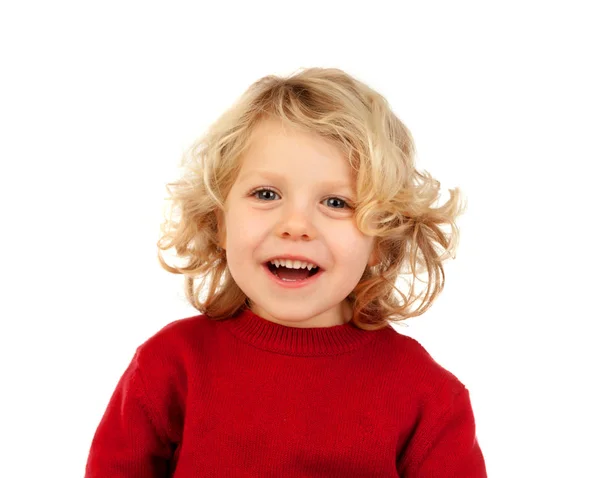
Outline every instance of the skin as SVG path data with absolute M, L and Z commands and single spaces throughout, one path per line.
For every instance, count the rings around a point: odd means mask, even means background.
M 346 300 L 360 279 L 366 267 L 376 264 L 374 238 L 361 233 L 356 226 L 352 207 L 354 196 L 351 168 L 341 151 L 332 143 L 314 133 L 285 127 L 278 120 L 266 120 L 255 127 L 249 150 L 241 159 L 243 165 L 226 199 L 224 213 L 218 212 L 220 245 L 226 252 L 227 263 L 234 280 L 251 301 L 251 311 L 272 322 L 291 327 L 330 327 L 348 322 L 352 315 L 350 306 Z M 298 254 L 312 259 L 325 270 L 313 284 L 297 289 L 287 289 L 275 284 L 263 269 L 264 261 L 284 254 Z M 328 181 L 345 183 L 345 185 L 326 185 Z M 272 191 L 256 190 L 268 186 Z

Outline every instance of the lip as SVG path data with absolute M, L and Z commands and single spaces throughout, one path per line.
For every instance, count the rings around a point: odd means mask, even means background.
M 319 267 L 320 270 L 324 270 L 322 266 L 318 263 L 311 259 L 305 257 L 305 256 L 294 255 L 290 255 L 282 254 L 284 255 L 274 256 L 264 262 L 268 263 L 272 260 L 277 259 L 294 260 L 306 262 L 313 264 Z
M 284 288 L 293 289 L 304 287 L 308 286 L 312 284 L 321 276 L 324 271 L 320 267 L 318 272 L 314 275 L 304 280 L 298 281 L 285 281 L 281 279 L 271 272 L 266 262 L 261 266 L 265 272 L 271 279 L 274 283 Z

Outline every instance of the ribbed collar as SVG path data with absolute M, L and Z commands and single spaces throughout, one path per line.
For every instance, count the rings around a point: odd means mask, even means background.
M 257 315 L 248 308 L 244 308 L 234 316 L 222 322 L 236 337 L 261 349 L 288 355 L 307 356 L 331 356 L 351 351 L 369 342 L 375 338 L 377 331 L 363 331 L 350 322 L 329 327 L 302 328 L 287 326 L 272 322 L 262 317 Z

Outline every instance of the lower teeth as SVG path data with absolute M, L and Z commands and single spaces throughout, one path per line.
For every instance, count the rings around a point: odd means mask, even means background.
M 273 274 L 276 275 L 280 280 L 288 282 L 294 282 L 303 281 L 310 277 L 310 276 L 305 277 L 307 278 L 301 279 L 290 279 L 282 277 L 278 274 L 277 273 Z

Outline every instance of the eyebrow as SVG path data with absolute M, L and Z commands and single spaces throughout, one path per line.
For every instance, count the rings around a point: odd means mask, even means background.
M 270 171 L 262 170 L 254 170 L 248 172 L 240 177 L 240 182 L 245 180 L 252 176 L 256 176 L 263 177 L 270 180 L 274 180 L 285 181 L 285 177 L 276 173 Z M 353 192 L 352 188 L 348 182 L 343 180 L 335 180 L 331 181 L 321 181 L 320 184 L 326 187 L 331 188 L 339 188 L 346 189 L 350 192 Z

